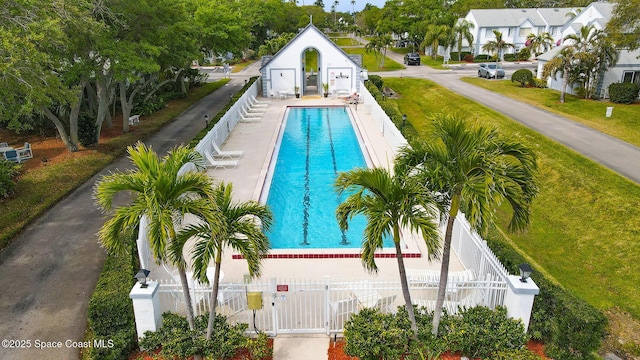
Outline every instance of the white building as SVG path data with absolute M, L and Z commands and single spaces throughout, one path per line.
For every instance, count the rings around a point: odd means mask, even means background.
M 596 95 L 604 98 L 608 98 L 608 94 L 607 90 L 610 84 L 618 82 L 632 82 L 640 84 L 640 50 L 633 51 L 621 50 L 619 56 L 617 64 L 613 67 L 608 69 L 596 86 Z M 562 39 L 571 34 L 578 34 L 583 26 L 593 25 L 595 29 L 602 30 L 610 19 L 614 8 L 614 4 L 603 2 L 594 2 L 589 5 L 574 18 L 569 21 L 561 30 Z M 544 65 L 558 54 L 561 48 L 556 48 L 538 57 L 538 66 L 537 77 L 541 78 Z M 561 90 L 562 74 L 559 72 L 555 78 L 548 78 L 548 87 L 557 90 Z M 575 95 L 577 88 L 568 87 L 567 92 Z
M 501 31 L 504 41 L 515 45 L 515 49 L 507 49 L 505 53 L 515 53 L 524 47 L 528 35 L 532 33 L 537 35 L 547 32 L 552 36 L 554 46 L 562 37 L 562 30 L 573 14 L 580 13 L 581 8 L 527 8 L 523 9 L 471 9 L 464 19 L 473 24 L 474 28 L 470 30 L 474 36 L 474 40 L 471 46 L 463 40 L 463 50 L 469 51 L 475 55 L 486 53 L 482 50 L 482 46 L 495 38 L 494 30 Z
M 301 31 L 284 47 L 274 55 L 263 57 L 260 71 L 262 75 L 263 92 L 264 96 L 276 96 L 283 93 L 307 95 L 319 95 L 323 93 L 323 84 L 328 84 L 328 92 L 332 94 L 338 92 L 350 93 L 355 90 L 359 92 L 362 62 L 362 55 L 350 55 L 346 53 L 312 24 L 310 24 Z M 317 68 L 308 68 L 305 63 L 305 55 L 306 51 L 317 51 Z

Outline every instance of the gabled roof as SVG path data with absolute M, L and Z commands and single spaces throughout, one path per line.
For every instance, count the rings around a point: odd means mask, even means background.
M 586 7 L 582 9 L 580 13 L 562 28 L 563 33 L 569 26 L 576 32 L 578 32 L 582 26 L 587 26 L 594 23 L 601 25 L 600 28 L 604 28 L 606 24 L 611 18 L 614 7 L 614 5 L 610 3 L 606 2 L 593 2 Z M 594 8 L 603 17 L 598 17 L 594 19 L 587 21 L 583 18 L 590 8 Z
M 525 8 L 521 9 L 473 9 L 469 11 L 475 20 L 479 27 L 519 27 L 524 21 L 529 20 L 535 26 L 560 26 L 564 24 L 569 20 L 565 15 L 580 8 Z
M 292 39 L 274 55 L 270 57 L 268 56 L 263 57 L 261 69 L 265 67 L 275 59 L 277 58 L 287 51 L 291 44 L 304 38 L 305 34 L 309 32 L 314 31 L 320 35 L 326 40 L 326 42 L 332 46 L 340 52 L 356 66 L 361 67 L 361 65 L 356 61 L 348 54 L 341 48 L 332 41 L 321 31 L 311 23 L 310 23 L 302 30 Z M 315 47 L 317 44 L 312 45 Z

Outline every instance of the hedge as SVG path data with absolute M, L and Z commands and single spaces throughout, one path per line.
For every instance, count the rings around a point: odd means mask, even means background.
M 640 85 L 634 83 L 630 83 L 612 83 L 609 87 L 609 91 L 610 101 L 614 103 L 630 104 L 634 102 L 638 97 L 640 90 Z
M 548 356 L 557 359 L 594 359 L 594 352 L 598 350 L 606 332 L 607 320 L 603 313 L 567 290 L 553 283 L 545 277 L 540 272 L 536 272 L 534 266 L 534 272 L 531 277 L 540 288 L 540 292 L 535 299 L 529 327 L 529 332 L 533 338 L 540 340 L 546 345 L 545 350 Z M 485 239 L 489 246 L 509 272 L 518 273 L 518 265 L 527 261 L 493 229 Z
M 533 82 L 533 73 L 528 69 L 518 69 L 512 74 L 511 78 L 511 82 L 516 82 L 520 83 L 522 87 L 524 87 L 528 84 L 532 84 Z
M 134 278 L 137 261 L 135 249 L 130 254 L 119 256 L 108 254 L 102 272 L 90 301 L 88 312 L 88 336 L 86 341 L 92 342 L 103 340 L 105 344 L 113 346 L 99 347 L 89 347 L 83 354 L 83 359 L 126 359 L 137 346 L 137 335 L 132 302 L 129 298 L 129 293 L 135 282 Z M 135 244 L 134 238 L 137 231 L 130 234 L 132 244 Z

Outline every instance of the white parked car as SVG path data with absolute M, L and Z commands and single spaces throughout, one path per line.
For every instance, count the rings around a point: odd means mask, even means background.
M 479 77 L 484 77 L 488 79 L 491 78 L 496 78 L 496 79 L 505 77 L 505 72 L 500 63 L 483 63 L 479 65 L 478 74 Z

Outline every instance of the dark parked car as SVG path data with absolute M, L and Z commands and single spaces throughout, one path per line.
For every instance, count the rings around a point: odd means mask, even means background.
M 499 63 L 483 63 L 479 65 L 478 74 L 479 77 L 484 77 L 488 79 L 491 78 L 505 78 L 505 71 Z
M 404 64 L 409 65 L 420 65 L 421 63 L 420 55 L 417 53 L 409 53 L 405 55 L 404 60 Z

